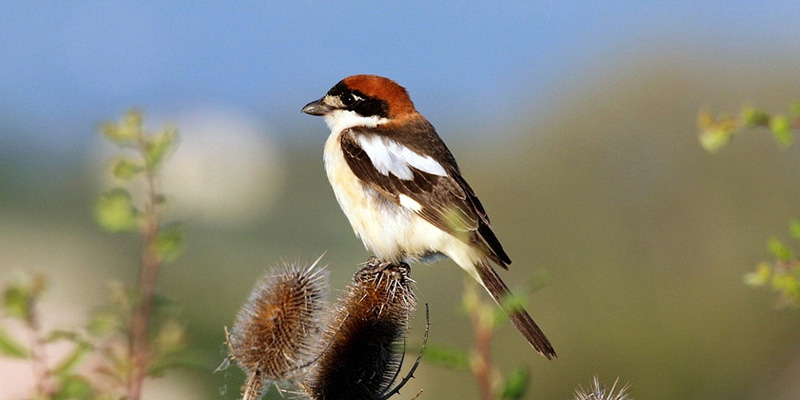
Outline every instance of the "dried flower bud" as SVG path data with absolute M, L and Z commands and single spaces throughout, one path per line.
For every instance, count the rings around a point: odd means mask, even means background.
M 377 399 L 386 393 L 397 375 L 403 351 L 399 343 L 406 335 L 409 318 L 416 305 L 416 300 L 411 287 L 410 266 L 401 263 L 397 265 L 379 261 L 373 257 L 355 276 L 337 305 L 322 341 L 327 347 L 301 384 L 307 395 L 313 399 Z
M 327 277 L 322 268 L 315 268 L 321 259 L 317 259 L 311 266 L 302 266 L 298 263 L 288 264 L 273 269 L 257 282 L 246 303 L 238 313 L 231 333 L 228 338 L 230 356 L 248 376 L 244 390 L 246 398 L 257 398 L 264 380 L 283 380 L 298 376 L 319 354 L 318 339 L 322 331 L 322 313 L 328 289 Z

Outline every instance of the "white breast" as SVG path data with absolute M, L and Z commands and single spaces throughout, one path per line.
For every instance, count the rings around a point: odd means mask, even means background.
M 326 141 L 324 153 L 324 163 L 329 180 L 340 206 L 350 222 L 356 235 L 361 238 L 366 248 L 379 257 L 394 261 L 412 261 L 435 252 L 444 252 L 448 245 L 454 238 L 435 227 L 404 206 L 396 204 L 385 198 L 373 189 L 363 184 L 353 173 L 344 158 L 337 132 L 333 132 Z M 409 204 L 411 209 L 416 204 Z

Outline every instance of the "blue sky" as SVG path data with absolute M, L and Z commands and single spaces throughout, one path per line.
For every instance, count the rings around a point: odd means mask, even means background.
M 462 125 L 505 115 L 525 115 L 547 105 L 549 95 L 573 84 L 596 69 L 642 55 L 684 48 L 698 53 L 717 52 L 745 58 L 768 52 L 800 55 L 800 5 L 793 1 L 638 2 L 508 2 L 501 5 L 488 2 L 373 2 L 368 5 L 353 2 L 61 2 L 0 2 L 0 130 L 1 140 L 54 143 L 67 148 L 92 134 L 96 122 L 114 117 L 133 104 L 164 116 L 198 104 L 215 104 L 253 116 L 274 127 L 277 135 L 286 135 L 290 128 L 320 125 L 298 112 L 301 106 L 319 96 L 344 76 L 356 73 L 375 73 L 389 76 L 408 88 L 419 108 L 434 121 L 462 121 Z

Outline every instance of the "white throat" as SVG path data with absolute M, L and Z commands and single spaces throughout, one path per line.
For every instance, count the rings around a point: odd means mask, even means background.
M 347 110 L 334 110 L 324 116 L 325 121 L 332 133 L 337 134 L 346 129 L 352 128 L 357 126 L 370 127 L 370 128 L 388 122 L 389 118 L 383 118 L 376 116 L 365 117 L 360 115 L 355 112 Z

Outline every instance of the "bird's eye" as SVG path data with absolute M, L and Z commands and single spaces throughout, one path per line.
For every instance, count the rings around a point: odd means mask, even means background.
M 345 107 L 349 107 L 353 105 L 355 102 L 355 97 L 350 93 L 345 93 L 341 95 L 340 99 L 342 103 Z

